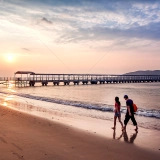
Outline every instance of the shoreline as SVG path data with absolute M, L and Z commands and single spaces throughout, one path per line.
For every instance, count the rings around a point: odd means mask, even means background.
M 105 126 L 99 126 L 97 129 L 97 125 L 103 123 L 95 119 L 80 117 L 70 117 L 70 115 L 61 115 L 57 114 L 51 116 L 54 116 L 54 120 L 51 120 L 39 117 L 22 112 L 14 110 L 4 106 L 0 105 L 1 120 L 0 123 L 0 143 L 2 144 L 0 148 L 0 153 L 2 160 L 19 159 L 38 159 L 58 159 L 56 160 L 67 159 L 71 160 L 74 159 L 84 159 L 103 160 L 109 156 L 113 159 L 143 159 L 147 160 L 151 159 L 158 160 L 160 157 L 160 151 L 151 147 L 152 146 L 151 142 L 149 148 L 141 147 L 129 142 L 125 143 L 122 141 L 116 139 L 119 137 L 120 129 L 119 130 L 120 125 L 117 123 L 117 129 L 115 134 L 109 127 L 104 128 Z M 141 143 L 149 139 L 146 137 L 141 138 L 144 133 L 144 136 L 151 136 L 152 132 L 147 131 L 141 128 L 140 129 L 141 135 L 139 132 L 135 141 L 143 141 L 139 143 Z M 105 121 L 107 127 L 110 126 L 112 123 L 108 121 Z M 128 126 L 128 131 L 132 132 L 133 127 Z M 158 138 L 157 132 L 154 136 L 155 139 Z M 88 127 L 89 123 L 93 125 Z M 65 119 L 67 123 L 63 123 Z M 141 145 L 145 147 L 145 143 Z M 126 136 L 123 135 L 121 138 Z M 103 132 L 103 135 L 100 133 Z M 149 141 L 153 142 L 152 140 Z

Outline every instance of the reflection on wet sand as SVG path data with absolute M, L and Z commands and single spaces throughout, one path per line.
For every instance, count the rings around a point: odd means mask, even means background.
M 27 113 L 37 116 L 47 118 L 51 120 L 55 119 L 53 117 L 53 116 L 62 117 L 67 117 L 67 114 L 63 113 L 64 112 L 59 112 L 59 110 L 55 108 L 56 109 L 52 108 L 45 108 L 46 106 L 44 107 L 40 106 L 36 106 L 31 104 L 26 101 L 24 102 L 26 103 L 22 102 L 18 102 L 14 100 L 14 97 L 4 96 L 6 97 L 0 98 L 0 104 L 1 104 L 6 107 L 11 108 L 15 110 L 16 110 Z
M 5 96 L 4 98 L 0 98 L 0 104 L 2 104 L 2 105 L 7 107 L 8 106 L 8 102 L 14 99 L 14 96 L 10 95 Z
M 130 136 L 130 140 L 128 137 L 127 132 L 125 132 L 123 133 L 124 141 L 127 143 L 134 143 L 135 138 L 136 139 L 138 132 L 136 130 L 135 133 Z
M 120 139 L 122 138 L 123 134 L 123 132 L 121 133 L 119 137 L 116 138 L 116 130 L 114 128 L 113 133 L 113 139 L 121 140 Z
M 14 101 L 14 96 L 5 96 L 4 98 L 0 98 L 0 104 L 2 104 L 4 106 L 15 109 L 23 111 L 30 113 L 32 111 L 36 110 L 36 107 L 32 105 L 27 103 L 28 104 L 25 103 Z
M 137 136 L 138 132 L 136 130 L 135 133 L 133 133 L 130 137 L 129 139 L 128 136 L 128 135 L 126 131 L 121 133 L 117 138 L 116 135 L 116 130 L 113 130 L 113 139 L 115 139 L 119 140 L 123 137 L 125 142 L 128 143 L 134 143 L 135 140 Z

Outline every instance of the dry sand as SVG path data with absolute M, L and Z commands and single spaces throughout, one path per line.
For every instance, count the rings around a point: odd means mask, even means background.
M 86 130 L 81 130 L 74 127 L 70 125 L 65 125 L 56 121 L 53 121 L 31 115 L 22 112 L 16 111 L 4 106 L 0 106 L 0 160 L 20 160 L 18 159 L 27 160 L 78 160 L 82 159 L 87 160 L 130 160 L 152 160 L 160 160 L 160 152 L 156 147 L 156 150 L 150 149 L 146 147 L 142 148 L 132 144 L 119 141 L 109 137 L 106 132 L 106 137 L 90 132 Z M 112 131 L 109 129 L 108 135 Z M 109 122 L 106 121 L 106 127 Z M 145 141 L 145 136 L 143 141 Z M 147 136 L 146 140 L 148 140 Z M 160 144 L 160 142 L 157 143 Z

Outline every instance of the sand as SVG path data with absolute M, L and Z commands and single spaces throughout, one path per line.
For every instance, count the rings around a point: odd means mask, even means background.
M 152 160 L 150 159 L 159 160 L 160 158 L 160 151 L 155 144 L 155 149 L 151 144 L 151 147 L 145 147 L 145 139 L 148 143 L 148 138 L 143 137 L 139 142 L 143 144 L 142 146 L 138 146 L 133 143 L 127 143 L 117 140 L 116 134 L 121 132 L 114 133 L 109 127 L 104 131 L 108 131 L 103 136 L 92 130 L 88 130 L 82 125 L 84 129 L 76 128 L 74 124 L 78 125 L 77 119 L 72 124 L 69 119 L 67 123 L 63 123 L 64 119 L 61 119 L 61 122 L 56 121 L 42 118 L 18 111 L 9 108 L 1 105 L 0 108 L 0 160 L 20 160 L 18 159 L 27 160 L 82 160 L 80 159 L 89 160 L 125 160 L 140 160 Z M 110 125 L 111 122 L 105 121 L 106 125 Z M 148 132 L 150 137 L 152 132 Z M 156 143 L 160 145 L 160 141 Z M 123 139 L 124 137 L 127 135 L 123 135 Z M 146 132 L 142 129 L 141 131 Z M 156 133 L 155 137 L 158 136 Z

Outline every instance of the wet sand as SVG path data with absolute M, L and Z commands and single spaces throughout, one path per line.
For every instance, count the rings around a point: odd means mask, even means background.
M 149 160 L 153 159 L 158 160 L 160 159 L 160 150 L 156 147 L 160 143 L 156 141 L 158 137 L 157 132 L 154 136 L 156 145 L 153 149 L 154 144 L 152 140 L 149 141 L 153 143 L 147 144 L 151 147 L 145 147 L 145 139 L 148 143 L 148 137 L 151 137 L 152 132 L 147 132 L 143 129 L 140 130 L 146 135 L 142 138 L 142 134 L 132 136 L 135 137 L 140 137 L 139 141 L 143 145 L 140 147 L 130 142 L 136 138 L 131 138 L 124 134 L 122 136 L 119 128 L 118 131 L 114 133 L 109 127 L 104 128 L 105 126 L 99 126 L 99 130 L 98 128 L 94 130 L 97 126 L 99 122 L 95 119 L 92 119 L 96 123 L 90 123 L 91 119 L 87 119 L 71 118 L 62 116 L 57 120 L 58 115 L 51 115 L 56 119 L 52 121 L 48 119 L 42 118 L 18 111 L 9 108 L 4 106 L 0 106 L 0 160 L 17 160 L 21 159 L 28 160 L 48 160 L 52 159 L 57 160 L 78 160 L 82 159 L 89 160 L 103 160 L 107 159 L 118 160 L 126 159 L 135 160 L 140 159 Z M 106 126 L 111 126 L 111 122 L 105 120 Z M 127 143 L 123 141 L 119 141 L 118 138 L 121 139 L 121 138 L 126 139 Z M 79 124 L 82 127 L 74 127 Z M 89 124 L 93 124 L 93 126 L 87 126 Z M 134 128 L 128 128 L 128 130 L 133 129 Z M 86 119 L 88 123 L 85 123 Z M 64 123 L 65 120 L 68 123 Z M 116 125 L 120 126 L 119 124 Z

